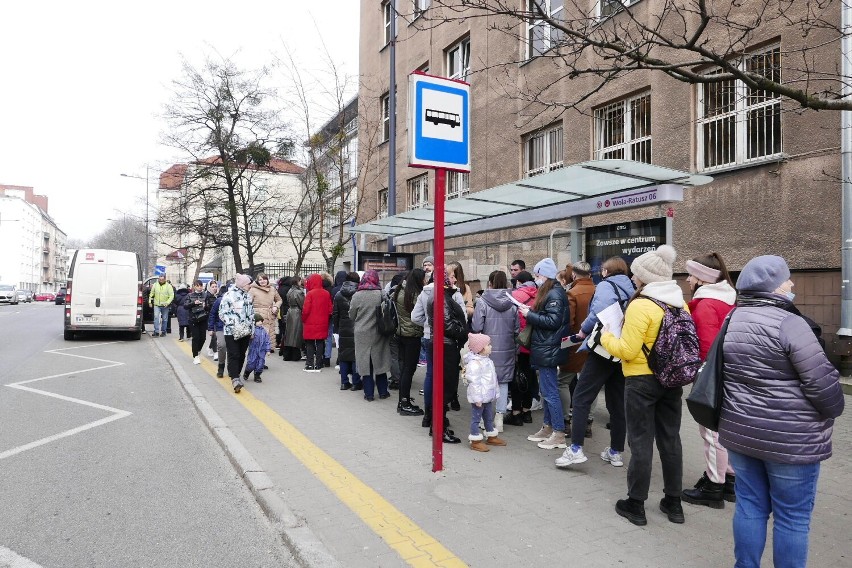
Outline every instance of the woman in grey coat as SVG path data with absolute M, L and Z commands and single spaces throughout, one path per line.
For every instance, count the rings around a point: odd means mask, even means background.
M 773 515 L 773 556 L 776 566 L 807 566 L 808 537 L 821 462 L 832 455 L 831 437 L 834 421 L 844 410 L 844 398 L 839 381 L 839 373 L 828 360 L 814 332 L 792 303 L 793 296 L 789 269 L 783 257 L 767 255 L 754 258 L 745 265 L 737 281 L 738 298 L 723 342 L 724 384 L 718 441 L 728 450 L 730 463 L 736 472 L 736 508 L 733 521 L 734 549 L 737 567 L 759 567 L 765 544 L 769 513 Z
M 517 313 L 517 307 L 509 298 L 509 288 L 507 276 L 502 270 L 492 271 L 489 277 L 487 287 L 476 304 L 470 327 L 474 332 L 488 335 L 491 339 L 492 350 L 490 358 L 495 365 L 500 392 L 497 401 L 494 422 L 495 427 L 499 432 L 503 432 L 503 417 L 506 411 L 509 383 L 513 380 L 517 348 L 515 338 L 519 332 L 519 319 Z
M 282 355 L 286 361 L 300 361 L 302 356 L 302 350 L 304 345 L 303 332 L 303 327 L 301 315 L 305 297 L 302 278 L 297 276 L 292 279 L 292 286 L 290 290 L 287 294 L 286 300 L 288 307 L 284 338 L 283 340 L 284 348 Z
M 371 270 L 364 273 L 358 288 L 350 302 L 349 315 L 354 324 L 356 369 L 362 380 L 365 401 L 374 401 L 374 387 L 378 390 L 380 399 L 389 398 L 387 374 L 390 370 L 391 357 L 389 343 L 390 337 L 382 336 L 378 331 L 378 324 L 376 316 L 376 309 L 381 302 L 383 294 L 376 271 Z

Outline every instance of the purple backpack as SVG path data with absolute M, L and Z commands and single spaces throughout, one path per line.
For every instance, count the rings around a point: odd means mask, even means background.
M 667 388 L 675 388 L 684 386 L 693 382 L 702 364 L 699 353 L 699 343 L 695 323 L 689 312 L 682 308 L 676 308 L 651 298 L 644 297 L 652 301 L 665 311 L 658 335 L 650 350 L 643 343 L 642 347 L 650 368 L 661 385 Z

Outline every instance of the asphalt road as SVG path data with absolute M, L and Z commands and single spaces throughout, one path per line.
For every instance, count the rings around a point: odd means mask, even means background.
M 147 335 L 138 341 L 106 335 L 68 342 L 62 339 L 62 307 L 47 302 L 0 306 L 0 544 L 0 567 L 21 565 L 46 567 L 258 567 L 295 565 L 280 538 L 201 421 L 168 366 Z

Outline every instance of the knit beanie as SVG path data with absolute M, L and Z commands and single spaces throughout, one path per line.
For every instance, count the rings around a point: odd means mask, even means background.
M 668 281 L 673 279 L 673 266 L 676 256 L 676 252 L 674 248 L 668 245 L 660 245 L 656 250 L 645 253 L 636 258 L 632 263 L 630 268 L 633 274 L 644 284 Z
M 238 274 L 235 279 L 235 285 L 239 288 L 245 290 L 251 283 L 251 278 L 244 274 Z
M 491 342 L 490 336 L 483 334 L 472 333 L 468 335 L 468 347 L 469 351 L 478 354 L 480 354 Z
M 541 275 L 551 279 L 555 279 L 558 271 L 556 266 L 554 262 L 551 258 L 545 258 L 535 265 L 533 272 Z
M 722 274 L 720 270 L 714 269 L 698 262 L 693 260 L 686 261 L 687 272 L 692 276 L 704 282 L 713 283 L 718 282 L 721 275 Z
M 424 264 L 429 263 L 434 265 L 434 257 L 432 256 L 426 256 L 424 259 L 422 264 Z
M 790 278 L 790 272 L 786 262 L 782 257 L 773 255 L 763 255 L 751 259 L 743 268 L 736 282 L 736 290 L 744 291 L 774 292 L 779 286 Z

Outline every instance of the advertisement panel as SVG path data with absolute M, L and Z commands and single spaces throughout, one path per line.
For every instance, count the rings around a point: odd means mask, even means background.
M 619 223 L 595 227 L 586 228 L 586 260 L 591 264 L 593 279 L 596 283 L 601 280 L 600 273 L 601 266 L 606 259 L 615 256 L 620 256 L 626 261 L 629 267 L 634 259 L 644 253 L 655 250 L 659 246 L 666 243 L 666 218 L 656 218 L 647 220 Z

